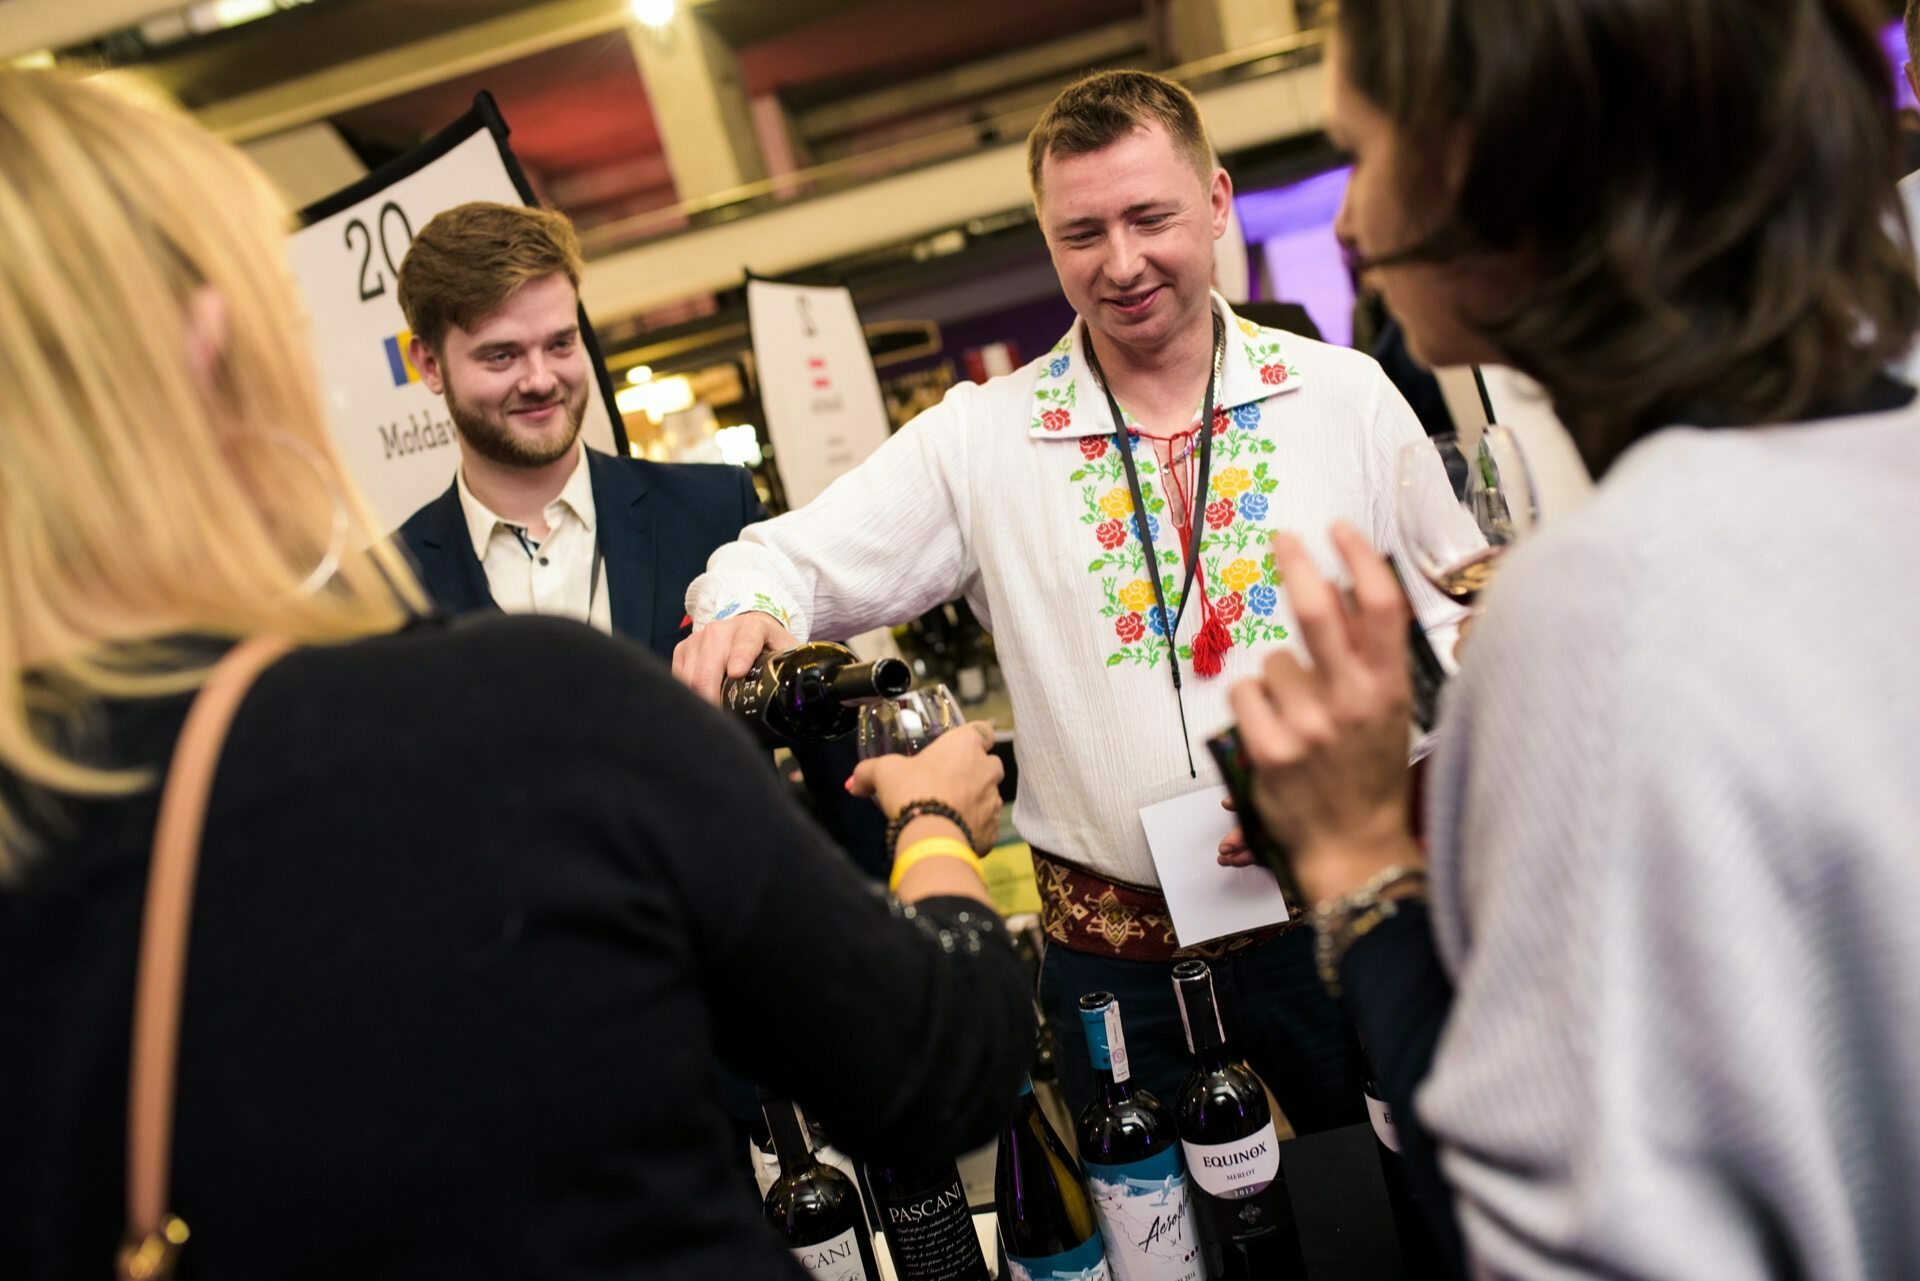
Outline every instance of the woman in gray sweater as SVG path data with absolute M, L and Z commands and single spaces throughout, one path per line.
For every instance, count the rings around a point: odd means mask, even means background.
M 1338 534 L 1354 588 L 1347 605 L 1286 537 L 1275 546 L 1313 664 L 1278 655 L 1234 700 L 1259 776 L 1260 813 L 1289 846 L 1350 1008 L 1475 1276 L 1540 1278 L 1920 1277 L 1920 927 L 1920 686 L 1910 658 L 1920 614 L 1911 586 L 1920 542 L 1920 421 L 1910 388 L 1880 373 L 1912 341 L 1920 297 L 1894 194 L 1894 120 L 1867 4 L 1832 0 L 1346 0 L 1340 10 L 1330 130 L 1357 162 L 1339 229 L 1430 364 L 1510 363 L 1543 383 L 1602 484 L 1594 501 L 1506 559 L 1450 695 L 1431 780 L 1427 856 L 1406 835 L 1404 615 L 1385 567 L 1355 533 Z

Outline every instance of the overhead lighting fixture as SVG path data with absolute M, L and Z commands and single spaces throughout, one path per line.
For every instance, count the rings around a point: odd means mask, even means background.
M 763 454 L 755 426 L 748 424 L 719 428 L 714 434 L 714 441 L 724 461 L 737 466 L 756 467 L 763 462 Z
M 671 26 L 677 14 L 679 0 L 629 0 L 629 10 L 636 21 L 654 30 L 660 30 Z
M 650 366 L 642 364 L 633 367 L 628 371 L 626 377 L 629 384 L 638 385 L 646 383 L 652 379 L 653 372 Z
M 696 401 L 690 380 L 683 375 L 676 375 L 625 388 L 616 394 L 616 406 L 622 414 L 644 413 L 657 422 L 668 414 L 691 408 Z

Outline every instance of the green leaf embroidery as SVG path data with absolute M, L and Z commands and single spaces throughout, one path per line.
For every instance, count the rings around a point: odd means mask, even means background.
M 1106 666 L 1113 667 L 1118 665 L 1125 660 L 1127 656 L 1125 652 L 1121 651 L 1109 655 L 1106 661 Z

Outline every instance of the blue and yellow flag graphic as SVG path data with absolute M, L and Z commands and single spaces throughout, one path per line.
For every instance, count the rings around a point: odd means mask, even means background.
M 400 387 L 420 380 L 420 376 L 408 357 L 408 349 L 412 331 L 402 331 L 396 335 L 387 337 L 383 340 L 386 357 L 394 386 Z

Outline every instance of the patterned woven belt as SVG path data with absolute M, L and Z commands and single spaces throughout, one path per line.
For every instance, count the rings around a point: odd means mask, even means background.
M 1297 910 L 1290 921 L 1184 948 L 1179 945 L 1165 898 L 1157 889 L 1110 880 L 1035 847 L 1032 851 L 1040 902 L 1041 925 L 1047 937 L 1072 951 L 1137 961 L 1168 962 L 1193 958 L 1212 961 L 1277 938 L 1302 924 L 1308 917 Z

